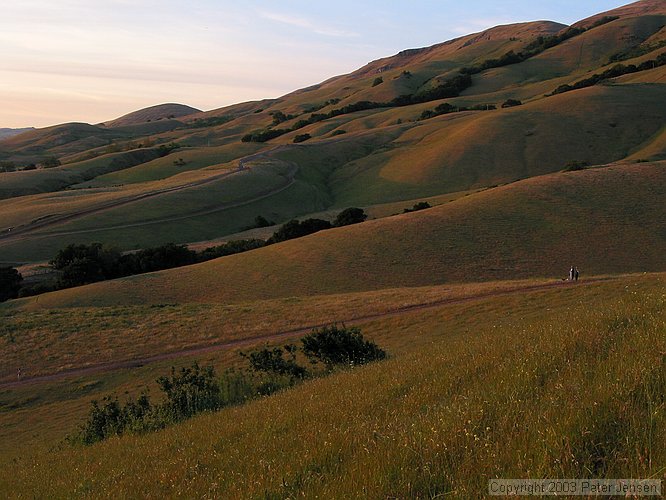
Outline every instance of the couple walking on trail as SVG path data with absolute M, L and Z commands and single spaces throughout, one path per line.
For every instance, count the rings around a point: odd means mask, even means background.
M 578 281 L 579 277 L 579 272 L 576 266 L 571 266 L 569 273 L 569 281 Z

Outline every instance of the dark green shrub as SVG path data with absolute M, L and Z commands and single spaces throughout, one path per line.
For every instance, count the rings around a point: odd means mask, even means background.
M 117 276 L 120 253 L 115 250 L 103 248 L 102 243 L 95 243 L 88 245 L 79 245 L 71 244 L 58 252 L 54 258 L 49 263 L 55 269 L 62 272 L 58 282 L 59 287 L 69 287 L 99 281 Z
M 256 142 L 261 143 L 266 142 L 274 138 L 281 136 L 290 131 L 289 129 L 269 129 L 267 130 L 263 130 L 257 131 L 244 135 L 241 139 L 242 142 Z
M 181 148 L 181 145 L 177 143 L 173 142 L 166 144 L 162 144 L 157 148 L 159 156 L 162 157 L 166 156 L 175 150 Z
M 333 227 L 330 222 L 319 219 L 307 219 L 302 221 L 292 220 L 280 227 L 266 243 L 269 244 L 280 242 L 304 236 L 315 233 L 319 231 L 329 229 Z
M 316 362 L 323 362 L 330 368 L 336 365 L 358 365 L 387 358 L 386 352 L 377 346 L 374 342 L 365 340 L 359 329 L 355 327 L 348 328 L 344 327 L 340 328 L 336 325 L 315 329 L 301 340 L 304 354 Z
M 244 240 L 233 240 L 218 246 L 207 248 L 198 254 L 197 259 L 200 262 L 248 251 L 263 247 L 266 244 L 264 240 L 256 239 L 248 239 Z
M 333 225 L 337 227 L 360 223 L 367 219 L 367 215 L 362 208 L 351 207 L 346 209 L 339 213 L 334 222 Z
M 515 99 L 507 99 L 501 106 L 502 108 L 506 108 L 518 106 L 522 105 L 522 101 Z
M 292 345 L 288 345 L 283 348 L 278 347 L 271 349 L 266 348 L 247 354 L 242 352 L 241 355 L 249 361 L 252 371 L 260 372 L 282 376 L 287 376 L 293 379 L 304 379 L 307 375 L 307 370 L 303 367 L 297 364 L 296 359 L 297 348 Z M 286 353 L 289 357 L 285 358 Z
M 417 202 L 411 209 L 407 208 L 403 209 L 403 213 L 409 213 L 417 211 L 426 209 L 431 208 L 431 205 L 427 202 Z
M 17 298 L 20 290 L 23 279 L 22 275 L 18 271 L 17 269 L 10 267 L 0 267 L 0 302 L 3 302 L 7 300 Z
M 295 136 L 293 140 L 293 143 L 299 143 L 304 142 L 310 139 L 311 139 L 311 135 L 307 133 L 303 134 L 300 134 Z
M 69 439 L 89 445 L 115 435 L 120 435 L 130 428 L 141 428 L 144 419 L 152 409 L 147 395 L 142 394 L 137 401 L 129 400 L 125 406 L 121 406 L 116 398 L 104 397 L 101 407 L 97 400 L 92 401 L 92 407 L 85 423 L 80 427 L 78 435 Z
M 61 165 L 61 161 L 58 158 L 54 157 L 50 157 L 48 158 L 47 158 L 41 162 L 41 166 L 44 168 L 52 168 L 57 167 Z
M 264 217 L 260 215 L 258 215 L 255 219 L 254 223 L 254 227 L 257 228 L 269 227 L 275 224 L 275 222 L 274 221 L 270 221 Z
M 160 405 L 160 411 L 165 414 L 170 421 L 178 421 L 190 417 L 199 412 L 218 409 L 223 405 L 220 396 L 220 388 L 215 379 L 214 369 L 210 366 L 201 368 L 197 362 L 190 368 L 182 368 L 178 371 L 172 366 L 170 377 L 163 376 L 157 379 L 157 383 L 166 396 L 166 401 Z
M 10 161 L 0 161 L 0 172 L 11 172 L 16 171 L 16 166 L 14 162 Z
M 378 77 L 373 81 L 372 86 L 373 87 L 377 86 L 383 83 L 383 79 L 382 77 Z
M 583 170 L 590 165 L 588 161 L 572 160 L 574 161 L 569 161 L 565 166 L 564 172 L 578 171 Z
M 331 133 L 331 137 L 332 137 L 340 135 L 346 134 L 346 131 L 342 129 L 337 129 L 339 130 L 336 130 Z

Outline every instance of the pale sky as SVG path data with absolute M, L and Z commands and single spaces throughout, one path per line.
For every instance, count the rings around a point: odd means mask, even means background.
M 262 1 L 192 0 L 0 0 L 0 127 L 44 126 L 75 121 L 98 123 L 144 107 L 167 102 L 176 102 L 208 110 L 239 102 L 274 97 L 356 69 L 370 61 L 409 48 L 426 46 L 500 24 L 545 19 L 570 24 L 585 17 L 626 4 L 630 0 L 551 0 L 545 2 L 530 0 L 386 0 L 321 2 L 301 0 Z

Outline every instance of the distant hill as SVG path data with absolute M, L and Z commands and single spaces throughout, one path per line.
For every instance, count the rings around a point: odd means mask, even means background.
M 32 126 L 27 128 L 20 128 L 16 129 L 8 128 L 0 128 L 0 140 L 3 140 L 20 134 L 24 132 L 34 130 Z
M 462 282 L 541 277 L 564 278 L 569 265 L 576 264 L 585 275 L 666 270 L 666 256 L 662 250 L 666 242 L 662 221 L 666 219 L 666 162 L 603 167 L 541 176 L 487 190 L 429 209 L 330 230 L 256 250 L 187 267 L 65 290 L 39 297 L 40 307 L 99 306 L 179 302 L 228 303 L 306 295 L 315 295 Z
M 22 227 L 22 233 L 0 234 L 0 252 L 6 261 L 46 260 L 65 244 L 101 241 L 125 250 L 165 244 L 207 241 L 231 236 L 251 227 L 259 214 L 279 224 L 292 218 L 354 206 L 367 207 L 482 189 L 561 171 L 571 164 L 602 165 L 618 162 L 653 162 L 666 159 L 666 81 L 666 3 L 645 0 L 585 19 L 571 26 L 544 20 L 498 26 L 427 47 L 406 50 L 372 62 L 359 69 L 273 99 L 242 103 L 203 112 L 178 104 L 164 104 L 140 110 L 101 125 L 65 124 L 25 133 L 0 143 L 0 159 L 21 169 L 55 156 L 63 165 L 58 171 L 48 169 L 0 175 L 0 191 L 7 199 L 0 202 L 0 229 Z M 149 155 L 131 155 L 132 161 L 120 161 L 115 154 L 163 147 L 164 156 L 151 160 Z M 48 230 L 32 222 L 49 219 Z M 101 198 L 114 203 L 100 210 Z M 76 188 L 75 195 L 61 191 L 67 188 Z M 103 194 L 89 187 L 109 188 Z
M 167 103 L 154 106 L 135 111 L 113 120 L 105 122 L 101 125 L 111 128 L 120 127 L 167 119 L 179 118 L 202 112 L 201 110 L 185 105 L 173 103 Z

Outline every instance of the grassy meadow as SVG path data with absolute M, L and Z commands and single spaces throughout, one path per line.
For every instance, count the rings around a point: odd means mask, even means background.
M 118 438 L 86 448 L 62 447 L 35 455 L 23 454 L 2 468 L 0 489 L 32 496 L 154 496 L 165 495 L 247 497 L 323 496 L 328 497 L 430 497 L 447 494 L 470 499 L 484 494 L 490 477 L 663 477 L 666 467 L 663 394 L 666 389 L 666 303 L 664 275 L 643 275 L 581 286 L 497 297 L 370 321 L 362 327 L 365 334 L 390 351 L 391 360 L 309 382 L 277 395 L 201 417 L 153 434 Z M 73 406 L 75 402 L 51 404 L 51 410 Z M 45 409 L 36 404 L 28 414 L 37 414 Z

